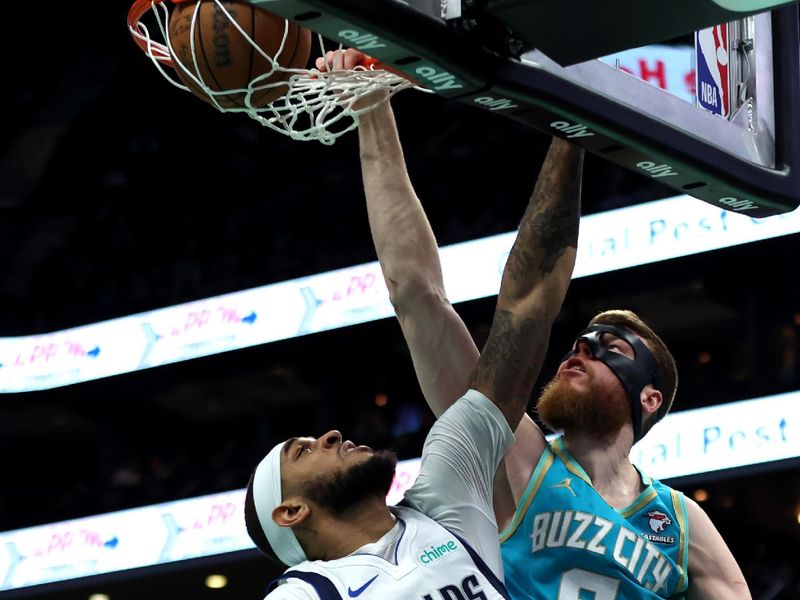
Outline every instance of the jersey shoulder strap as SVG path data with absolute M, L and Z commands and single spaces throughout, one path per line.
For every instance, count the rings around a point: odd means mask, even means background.
M 505 585 L 495 574 L 489 567 L 474 548 L 464 539 L 459 535 L 448 529 L 449 532 L 461 542 L 478 569 L 490 583 L 505 600 L 511 600 Z
M 321 600 L 343 600 L 333 583 L 326 577 L 318 573 L 296 570 L 288 570 L 279 577 L 273 580 L 268 586 L 265 595 L 270 593 L 278 586 L 280 582 L 290 578 L 302 580 L 312 586 Z

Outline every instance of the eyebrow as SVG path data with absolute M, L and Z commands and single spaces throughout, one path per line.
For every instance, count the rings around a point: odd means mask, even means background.
M 287 456 L 288 456 L 291 447 L 298 439 L 299 438 L 293 437 L 288 440 L 284 445 L 282 449 L 282 453 Z

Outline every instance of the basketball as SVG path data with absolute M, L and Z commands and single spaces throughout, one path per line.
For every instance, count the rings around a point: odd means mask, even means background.
M 214 92 L 245 89 L 253 79 L 273 71 L 273 65 L 259 52 L 258 48 L 271 57 L 284 69 L 304 69 L 309 59 L 311 44 L 311 32 L 285 19 L 240 0 L 198 0 L 177 2 L 169 21 L 169 34 L 172 58 L 181 81 L 197 96 L 209 103 L 214 103 L 208 93 L 196 83 L 178 62 Z M 266 89 L 254 91 L 250 98 L 250 106 L 262 107 L 278 99 L 287 93 L 288 85 L 280 83 L 288 80 L 292 73 L 276 69 L 271 75 L 260 80 L 256 86 L 275 85 Z M 215 94 L 214 97 L 222 108 L 247 108 L 245 92 L 228 94 Z M 277 55 L 285 35 L 286 39 L 282 51 Z

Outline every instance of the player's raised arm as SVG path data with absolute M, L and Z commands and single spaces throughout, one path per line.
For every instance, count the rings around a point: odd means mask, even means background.
M 478 350 L 465 325 L 448 300 L 445 292 L 437 244 L 424 210 L 410 181 L 392 109 L 388 101 L 361 116 L 359 130 L 361 164 L 370 226 L 376 250 L 395 311 L 411 354 L 417 376 L 424 396 L 437 418 L 466 391 L 469 375 L 478 358 Z M 357 60 L 355 53 L 349 49 L 344 60 Z
M 481 392 L 497 404 L 512 428 L 516 428 L 524 414 L 529 397 L 545 356 L 552 323 L 559 312 L 571 278 L 576 255 L 580 209 L 580 198 L 583 152 L 561 140 L 554 139 L 519 230 L 505 268 L 491 332 L 471 377 L 471 386 Z
M 466 327 L 446 297 L 437 244 L 426 215 L 409 178 L 397 129 L 391 108 L 387 103 L 362 117 L 360 127 L 361 163 L 371 229 L 376 249 L 396 313 L 408 345 L 423 394 L 436 416 L 440 416 L 467 388 L 470 373 L 477 362 L 479 353 Z M 495 486 L 495 508 L 498 524 L 503 528 L 513 514 L 516 503 L 526 486 L 536 460 L 547 444 L 543 435 L 531 418 L 526 415 L 515 432 L 517 443 L 506 456 L 506 466 L 499 471 Z M 555 142 L 541 169 L 542 175 L 569 173 L 568 177 L 550 176 L 539 184 L 537 195 L 549 197 L 552 203 L 566 202 L 580 187 L 581 167 L 570 169 L 576 156 L 582 157 L 581 152 L 561 142 Z M 528 210 L 523 220 L 522 229 L 531 226 L 530 219 L 538 218 L 538 212 Z M 349 51 L 340 60 L 358 60 L 358 55 Z

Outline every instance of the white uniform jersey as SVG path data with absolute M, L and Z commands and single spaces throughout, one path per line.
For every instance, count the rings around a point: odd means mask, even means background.
M 423 449 L 420 473 L 412 487 L 405 494 L 404 507 L 391 507 L 398 521 L 394 528 L 375 543 L 366 545 L 350 555 L 332 561 L 307 561 L 289 570 L 269 587 L 267 600 L 331 600 L 336 599 L 385 600 L 494 600 L 507 597 L 503 588 L 499 538 L 492 508 L 492 484 L 497 467 L 506 452 L 514 444 L 514 435 L 501 411 L 484 394 L 470 390 L 437 420 L 429 433 Z
M 352 554 L 339 559 L 327 561 L 307 561 L 288 570 L 267 589 L 268 594 L 282 581 L 300 580 L 312 586 L 320 600 L 343 600 L 353 598 L 365 600 L 497 600 L 509 598 L 502 583 L 466 541 L 415 509 L 398 506 L 391 509 L 403 530 L 397 542 L 392 546 L 394 556 L 386 557 L 363 553 Z

